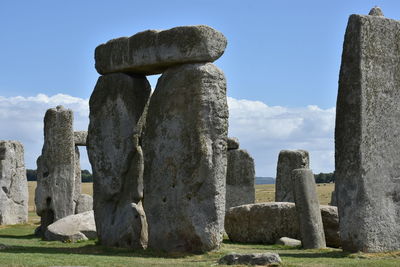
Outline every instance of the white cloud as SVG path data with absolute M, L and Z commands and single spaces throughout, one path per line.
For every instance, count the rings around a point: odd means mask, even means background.
M 312 167 L 315 173 L 333 171 L 334 151 L 333 135 L 334 127 L 335 109 L 322 109 L 316 106 L 309 106 L 301 108 L 290 108 L 278 106 L 269 106 L 260 101 L 238 100 L 228 96 L 228 102 L 230 113 L 229 126 L 229 135 L 238 137 L 242 148 L 247 149 L 255 159 L 256 165 L 256 172 L 258 176 L 275 176 L 277 158 L 280 149 L 307 149 L 310 153 Z M 0 96 L 0 124 L 2 128 L 0 139 L 7 140 L 19 140 L 24 144 L 26 164 L 28 168 L 36 168 L 36 158 L 40 155 L 43 142 L 43 118 L 47 109 L 61 105 L 74 111 L 74 130 L 87 130 L 89 116 L 88 100 L 61 94 L 50 96 L 39 94 L 33 97 L 14 97 L 6 98 Z M 82 168 L 90 168 L 85 149 L 81 149 L 81 160 Z
M 259 176 L 270 176 L 275 177 L 276 173 L 276 167 L 279 151 L 283 149 L 304 149 L 310 151 L 311 167 L 315 173 L 324 172 L 329 172 L 334 170 L 334 132 L 335 108 L 326 109 L 322 109 L 316 106 L 309 106 L 301 108 L 289 108 L 278 106 L 269 106 L 259 101 L 239 100 L 228 97 L 228 102 L 230 114 L 229 125 L 229 136 L 235 136 L 239 138 L 241 148 L 248 150 L 255 160 L 256 166 L 256 174 Z

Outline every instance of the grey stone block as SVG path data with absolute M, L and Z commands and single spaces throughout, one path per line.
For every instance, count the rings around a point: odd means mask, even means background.
M 87 136 L 87 131 L 75 131 L 74 134 L 74 140 L 75 146 L 86 146 Z
M 230 265 L 254 265 L 258 266 L 265 265 L 271 266 L 278 265 L 283 262 L 282 261 L 277 253 L 271 253 L 267 252 L 269 253 L 259 253 L 243 254 L 231 253 L 226 255 L 219 260 L 219 264 Z

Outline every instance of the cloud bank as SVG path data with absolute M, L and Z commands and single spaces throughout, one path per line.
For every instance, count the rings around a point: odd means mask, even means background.
M 228 102 L 230 115 L 229 124 L 229 135 L 238 137 L 242 148 L 248 150 L 255 160 L 257 176 L 270 176 L 275 177 L 277 159 L 279 151 L 283 149 L 304 149 L 310 151 L 311 165 L 315 173 L 334 171 L 334 144 L 333 140 L 335 109 L 322 109 L 316 106 L 310 106 L 299 108 L 290 108 L 278 106 L 269 106 L 260 101 L 240 100 L 228 97 Z M 61 105 L 74 111 L 74 130 L 86 130 L 88 125 L 88 100 L 61 94 L 50 96 L 40 94 L 32 97 L 0 97 L 0 124 L 2 128 L 0 139 L 5 140 L 17 140 L 23 142 L 25 149 L 26 168 L 36 169 L 36 158 L 40 155 L 43 142 L 43 120 L 46 109 Z M 85 149 L 81 149 L 81 162 L 82 168 L 90 168 Z

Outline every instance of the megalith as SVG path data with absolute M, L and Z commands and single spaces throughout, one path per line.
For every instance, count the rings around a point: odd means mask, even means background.
M 379 8 L 374 8 L 369 15 L 351 15 L 348 22 L 344 40 L 339 82 L 339 88 L 336 112 L 335 143 L 336 192 L 340 221 L 340 233 L 342 241 L 342 248 L 347 251 L 380 252 L 400 249 L 400 143 L 399 139 L 400 133 L 400 95 L 399 91 L 400 83 L 400 21 L 385 18 Z
M 140 142 L 140 133 L 138 122 L 142 115 L 151 91 L 150 85 L 145 76 L 120 73 L 115 73 L 100 76 L 90 99 L 90 121 L 87 139 L 87 150 L 93 172 L 94 188 L 94 212 L 98 237 L 102 245 L 109 246 L 138 248 L 142 249 L 147 247 L 147 224 L 141 201 L 143 197 L 143 154 Z
M 224 229 L 225 201 L 225 185 L 227 161 L 227 144 L 228 110 L 226 94 L 226 84 L 224 73 L 211 63 L 199 63 L 197 64 L 185 64 L 167 69 L 159 79 L 149 104 L 143 141 L 145 163 L 144 178 L 144 206 L 149 226 L 149 247 L 157 250 L 174 251 L 204 252 L 218 248 L 221 242 Z
M 255 203 L 255 189 L 254 185 L 255 177 L 255 171 L 254 160 L 247 151 L 239 148 L 239 144 L 238 139 L 228 138 L 227 164 L 226 185 L 226 211 L 231 207 L 237 206 L 245 204 L 251 204 Z
M 292 178 L 294 186 L 295 205 L 298 216 L 299 227 L 302 245 L 306 249 L 316 249 L 325 248 L 326 246 L 324 230 L 318 197 L 316 190 L 316 186 L 313 172 L 309 169 L 301 168 L 303 169 L 296 169 L 292 171 Z
M 279 154 L 277 166 L 276 182 L 275 187 L 275 202 L 294 202 L 294 195 L 293 182 L 291 177 L 293 169 L 304 168 L 309 168 L 309 155 L 307 151 L 303 150 L 282 150 Z
M 35 196 L 36 212 L 41 218 L 41 232 L 43 235 L 48 225 L 60 219 L 69 215 L 74 214 L 75 208 L 74 197 L 75 189 L 75 159 L 76 153 L 74 144 L 73 125 L 73 111 L 58 105 L 56 108 L 48 109 L 45 115 L 44 122 L 44 143 L 41 156 L 37 159 L 37 186 Z
M 0 143 L 0 216 L 0 225 L 25 223 L 28 219 L 28 187 L 24 159 L 24 149 L 22 144 L 17 141 L 7 141 L 1 140 Z

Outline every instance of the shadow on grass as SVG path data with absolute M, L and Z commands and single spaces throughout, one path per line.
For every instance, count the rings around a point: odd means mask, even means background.
M 228 245 L 239 246 L 244 248 L 249 247 L 249 249 L 259 249 L 278 250 L 283 250 L 281 249 L 288 250 L 297 250 L 301 249 L 301 246 L 294 246 L 296 247 L 290 246 L 280 245 L 272 244 L 274 245 L 269 244 L 251 243 L 243 243 L 233 242 L 228 239 L 224 239 L 223 242 L 223 244 Z M 268 246 L 266 249 L 265 246 Z
M 30 239 L 39 238 L 33 234 L 23 235 L 6 235 L 2 234 L 4 235 L 0 235 L 0 238 L 18 239 Z
M 329 251 L 323 252 L 325 251 L 315 252 L 306 252 L 306 250 L 304 250 L 304 252 L 299 251 L 301 252 L 295 254 L 289 253 L 284 253 L 280 252 L 279 255 L 282 257 L 302 258 L 346 258 L 352 253 L 340 251 Z

